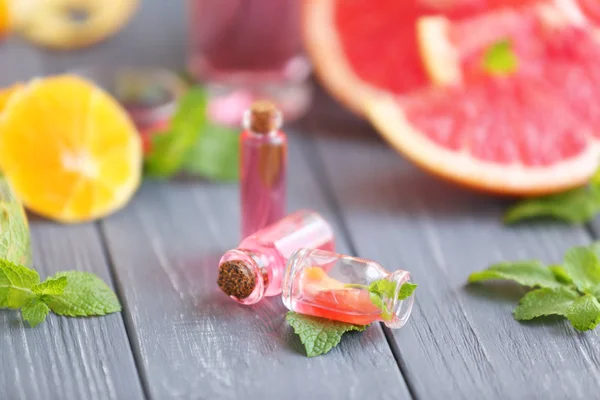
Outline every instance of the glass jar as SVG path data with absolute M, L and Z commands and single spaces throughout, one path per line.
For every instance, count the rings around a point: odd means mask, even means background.
M 309 61 L 302 51 L 300 7 L 301 0 L 188 0 L 189 33 L 188 44 L 188 69 L 192 77 L 205 85 L 210 95 L 209 114 L 212 119 L 222 124 L 239 126 L 244 111 L 256 100 L 267 99 L 276 103 L 283 113 L 286 120 L 291 121 L 301 116 L 308 108 L 312 94 L 308 80 L 311 70 Z
M 286 267 L 282 288 L 282 297 L 284 305 L 290 310 L 300 313 L 360 325 L 366 325 L 378 321 L 383 322 L 388 328 L 401 328 L 409 318 L 413 306 L 415 285 L 411 283 L 409 272 L 402 270 L 389 272 L 376 262 L 326 251 L 310 249 L 300 249 L 291 256 Z
M 254 304 L 266 296 L 273 296 L 281 294 L 281 288 L 283 272 L 290 256 L 297 250 L 301 248 L 315 248 L 332 251 L 334 247 L 334 234 L 329 224 L 316 212 L 305 210 L 301 210 L 284 218 L 244 239 L 237 248 L 227 251 L 222 257 L 219 264 L 218 286 L 234 300 L 245 305 Z

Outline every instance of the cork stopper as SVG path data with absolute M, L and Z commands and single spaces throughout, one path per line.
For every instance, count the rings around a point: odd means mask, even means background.
M 256 282 L 255 276 L 251 270 L 243 261 L 235 260 L 231 261 L 225 262 L 219 266 L 218 285 L 225 294 L 232 296 L 238 299 L 244 299 L 251 295 L 255 288 Z
M 258 101 L 253 103 L 249 111 L 249 116 L 248 127 L 251 131 L 256 133 L 267 134 L 280 128 L 281 122 L 281 113 L 273 103 L 268 101 Z

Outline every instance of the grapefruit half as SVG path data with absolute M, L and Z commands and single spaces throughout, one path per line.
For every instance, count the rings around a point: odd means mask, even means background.
M 429 79 L 421 61 L 415 24 L 420 17 L 437 13 L 457 20 L 487 10 L 511 4 L 521 4 L 535 2 L 539 0 L 355 0 L 351 1 L 329 0 L 303 0 L 304 44 L 313 62 L 317 77 L 333 96 L 357 114 L 363 114 L 365 100 L 389 93 L 402 93 L 427 85 Z
M 600 156 L 600 68 L 600 48 L 598 37 L 582 23 L 581 14 L 572 1 L 557 0 L 557 5 L 543 4 L 516 9 L 508 8 L 453 22 L 441 17 L 427 17 L 418 22 L 422 53 L 430 76 L 439 84 L 400 96 L 391 95 L 372 97 L 368 100 L 367 113 L 372 123 L 395 148 L 426 169 L 442 177 L 485 191 L 514 195 L 539 195 L 565 190 L 585 183 L 596 170 Z M 491 74 L 482 67 L 485 52 L 499 40 L 508 41 L 518 61 L 517 71 L 506 75 Z

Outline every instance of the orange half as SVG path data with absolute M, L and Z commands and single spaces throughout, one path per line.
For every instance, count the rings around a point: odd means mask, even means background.
M 142 153 L 140 139 L 133 124 L 121 106 L 107 94 L 92 84 L 78 77 L 65 75 L 33 81 L 10 97 L 0 118 L 0 165 L 6 177 L 23 203 L 34 212 L 62 222 L 78 222 L 92 220 L 106 215 L 122 207 L 133 195 L 140 182 Z

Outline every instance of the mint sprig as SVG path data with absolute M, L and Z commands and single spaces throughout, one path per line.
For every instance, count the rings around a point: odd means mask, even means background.
M 21 309 L 22 317 L 32 328 L 44 321 L 50 310 L 59 315 L 70 316 L 98 316 L 120 311 L 121 307 L 118 299 L 112 290 L 97 276 L 89 272 L 73 271 L 60 272 L 40 283 L 40 276 L 35 270 L 0 259 L 0 308 Z
M 600 211 L 600 168 L 591 179 L 587 186 L 573 189 L 560 193 L 527 199 L 520 202 L 510 208 L 504 215 L 504 222 L 507 224 L 513 224 L 529 219 L 550 218 L 573 224 L 582 224 L 591 221 Z
M 169 178 L 179 171 L 185 161 L 185 157 L 196 142 L 206 121 L 207 96 L 204 90 L 200 88 L 193 88 L 184 94 L 178 103 L 177 109 L 172 119 L 168 130 L 157 134 L 152 137 L 151 151 L 144 159 L 144 171 L 147 176 L 155 178 Z
M 207 115 L 208 95 L 204 89 L 195 86 L 182 96 L 178 102 L 177 109 L 168 129 L 153 136 L 150 152 L 145 156 L 144 165 L 144 172 L 147 177 L 162 179 L 169 178 L 180 172 L 184 172 L 204 178 L 221 181 L 234 181 L 238 179 L 239 173 L 239 131 L 209 122 Z
M 286 320 L 293 329 L 295 333 L 299 335 L 301 341 L 305 348 L 308 357 L 314 357 L 328 352 L 334 347 L 338 345 L 343 334 L 350 331 L 364 331 L 368 326 L 356 325 L 322 318 L 304 315 L 289 311 L 286 316 Z
M 482 62 L 483 68 L 488 74 L 496 76 L 503 76 L 512 74 L 518 70 L 519 65 L 519 61 L 510 41 L 505 39 L 492 44 L 484 53 Z
M 569 249 L 565 254 L 562 265 L 544 266 L 540 261 L 525 261 L 493 265 L 485 270 L 471 274 L 468 281 L 472 283 L 494 280 L 509 280 L 533 288 L 520 301 L 513 314 L 516 320 L 530 320 L 538 317 L 550 315 L 559 315 L 567 318 L 575 329 L 582 331 L 594 329 L 600 322 L 600 258 L 600 241 L 587 246 L 579 246 Z
M 393 318 L 392 311 L 385 299 L 393 299 L 395 295 L 398 283 L 384 279 L 372 281 L 369 285 L 355 284 L 348 284 L 344 287 L 363 289 L 368 291 L 370 295 L 370 299 L 373 304 L 381 310 L 381 316 L 383 320 L 389 320 Z M 397 300 L 403 300 L 411 296 L 414 292 L 418 285 L 410 283 L 405 283 L 398 289 Z

